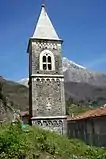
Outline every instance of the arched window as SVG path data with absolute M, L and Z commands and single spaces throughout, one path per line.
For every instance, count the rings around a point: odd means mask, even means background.
M 54 60 L 54 56 L 52 52 L 48 50 L 45 50 L 41 52 L 40 57 L 40 70 L 47 70 L 48 71 L 56 69 L 55 68 Z
M 51 56 L 48 54 L 47 54 L 43 56 L 42 62 L 43 66 L 43 70 L 52 70 L 52 65 Z

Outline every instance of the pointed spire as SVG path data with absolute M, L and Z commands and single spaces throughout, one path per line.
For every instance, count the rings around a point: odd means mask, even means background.
M 42 0 L 42 7 L 45 7 L 45 0 Z
M 45 8 L 45 4 L 43 2 L 42 6 L 41 11 L 37 24 L 32 38 L 43 39 L 56 40 L 60 40 L 55 30 L 49 17 L 47 13 Z

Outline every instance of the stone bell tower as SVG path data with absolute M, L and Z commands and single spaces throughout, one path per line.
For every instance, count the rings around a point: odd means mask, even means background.
M 52 131 L 56 131 L 61 134 L 65 134 L 66 132 L 66 112 L 65 105 L 64 84 L 64 78 L 62 68 L 62 50 L 61 46 L 63 41 L 59 38 L 51 22 L 50 18 L 49 18 L 44 5 L 42 5 L 41 11 L 35 30 L 33 35 L 29 40 L 28 48 L 29 58 L 29 105 L 30 123 L 33 125 L 37 125 L 45 129 L 51 130 Z

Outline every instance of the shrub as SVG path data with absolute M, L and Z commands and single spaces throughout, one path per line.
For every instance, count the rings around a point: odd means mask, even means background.
M 70 159 L 105 159 L 106 157 L 106 150 L 103 148 L 99 148 L 91 147 L 80 141 L 76 139 L 70 139 L 70 140 L 64 136 L 61 136 L 54 133 L 53 132 L 45 131 L 36 127 L 32 127 L 28 126 L 27 129 L 29 131 L 23 131 L 22 126 L 18 123 L 14 123 L 16 124 L 11 124 L 1 125 L 0 128 L 0 158 L 3 159 L 21 159 L 26 157 L 26 159 L 33 159 L 40 158 L 40 156 L 43 156 L 44 159 L 44 154 L 49 154 L 47 155 L 51 156 L 51 159 L 55 158 L 56 159 L 59 157 L 59 159 L 61 158 Z

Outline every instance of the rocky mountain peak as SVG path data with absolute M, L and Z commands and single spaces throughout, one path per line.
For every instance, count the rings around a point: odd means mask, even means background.
M 102 86 L 106 86 L 106 76 L 105 74 L 92 71 L 88 70 L 87 68 L 75 63 L 75 62 L 72 61 L 65 57 L 63 57 L 62 61 L 63 69 L 65 80 L 65 82 L 71 82 L 82 83 L 86 83 L 91 85 Z M 26 86 L 28 86 L 28 78 L 23 78 L 25 79 L 22 79 L 19 81 L 18 82 Z
M 63 72 L 64 72 L 72 67 L 76 69 L 86 69 L 86 68 L 78 64 L 77 64 L 74 62 L 65 57 L 64 56 L 62 61 L 63 63 Z

